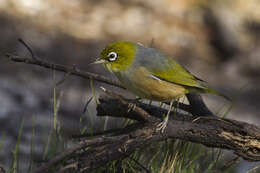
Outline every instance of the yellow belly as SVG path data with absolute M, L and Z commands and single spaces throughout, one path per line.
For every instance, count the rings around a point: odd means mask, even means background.
M 189 91 L 183 87 L 183 86 L 168 82 L 167 81 L 159 80 L 152 78 L 147 70 L 143 68 L 138 68 L 137 70 L 131 71 L 127 74 L 116 74 L 118 78 L 122 83 L 125 87 L 133 93 L 142 98 L 144 98 L 157 101 L 167 101 L 181 97 Z

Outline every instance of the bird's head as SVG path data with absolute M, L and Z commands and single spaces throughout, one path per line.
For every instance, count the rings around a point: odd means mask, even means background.
M 125 41 L 117 41 L 119 42 L 114 42 L 107 45 L 103 50 L 100 55 L 100 57 L 92 64 L 103 64 L 109 71 L 113 72 L 124 71 L 131 65 L 133 60 L 134 60 L 137 47 L 138 46 L 134 43 Z

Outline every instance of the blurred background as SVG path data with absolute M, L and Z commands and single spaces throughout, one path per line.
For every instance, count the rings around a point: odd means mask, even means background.
M 41 161 L 46 154 L 50 133 L 50 129 L 53 125 L 53 116 L 54 108 L 53 103 L 55 83 L 63 78 L 64 74 L 37 66 L 11 62 L 2 55 L 8 52 L 27 57 L 31 56 L 22 44 L 18 43 L 17 39 L 21 38 L 30 45 L 37 56 L 44 60 L 76 67 L 83 70 L 97 73 L 113 78 L 102 66 L 88 66 L 87 64 L 94 61 L 104 46 L 111 41 L 124 40 L 139 42 L 147 46 L 151 45 L 173 57 L 195 75 L 209 82 L 212 87 L 233 98 L 232 103 L 216 96 L 204 95 L 203 98 L 211 110 L 221 116 L 228 111 L 227 117 L 257 125 L 260 124 L 259 110 L 260 104 L 260 0 L 254 0 L 162 0 L 158 1 L 144 0 L 75 0 L 71 1 L 59 0 L 0 0 L 0 31 L 1 35 L 0 50 L 0 165 L 8 170 L 13 160 L 13 156 L 22 120 L 24 118 L 24 125 L 20 145 L 19 170 L 27 170 L 30 160 L 30 154 L 32 135 L 34 140 L 34 161 Z M 56 88 L 56 96 L 59 102 L 58 117 L 58 126 L 68 141 L 71 134 L 79 133 L 84 127 L 102 131 L 105 123 L 105 128 L 120 127 L 120 123 L 114 119 L 99 118 L 95 117 L 95 101 L 91 102 L 86 113 L 82 112 L 87 101 L 95 92 L 97 96 L 101 93 L 99 86 L 112 87 L 93 81 L 95 91 L 91 90 L 92 81 L 69 75 L 63 83 Z M 242 161 L 236 165 L 237 172 L 243 173 L 260 163 L 253 163 Z M 127 93 L 117 88 L 117 92 Z

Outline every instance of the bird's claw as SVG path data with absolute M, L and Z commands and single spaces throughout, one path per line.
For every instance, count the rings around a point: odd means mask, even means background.
M 173 102 L 172 100 L 170 103 L 170 106 L 166 116 L 163 121 L 158 124 L 156 130 L 162 132 L 160 133 L 164 133 L 165 130 L 167 126 L 169 120 L 169 116 L 172 108 Z
M 162 132 L 160 133 L 164 133 L 165 130 L 167 126 L 168 122 L 169 116 L 166 116 L 166 117 L 163 121 L 158 124 L 156 130 Z

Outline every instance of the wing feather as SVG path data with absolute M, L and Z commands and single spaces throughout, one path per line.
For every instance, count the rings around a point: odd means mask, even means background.
M 192 87 L 200 88 L 203 89 L 207 88 L 204 84 L 203 86 L 203 81 L 193 75 L 183 67 L 179 64 L 169 57 L 165 59 L 168 62 L 161 63 L 164 65 L 157 65 L 157 66 L 153 68 L 149 68 L 151 73 L 153 76 L 162 80 L 185 86 Z
M 155 79 L 158 79 L 176 84 L 185 86 L 189 87 L 193 87 L 203 89 L 207 88 L 207 87 L 203 82 L 202 80 L 198 78 L 193 75 L 187 70 L 175 61 L 170 57 L 157 50 L 153 48 L 148 48 L 143 46 L 137 45 L 138 47 L 138 51 L 136 55 L 136 64 L 134 64 L 135 67 L 139 66 L 143 66 L 150 71 L 150 75 L 152 75 L 151 77 Z

